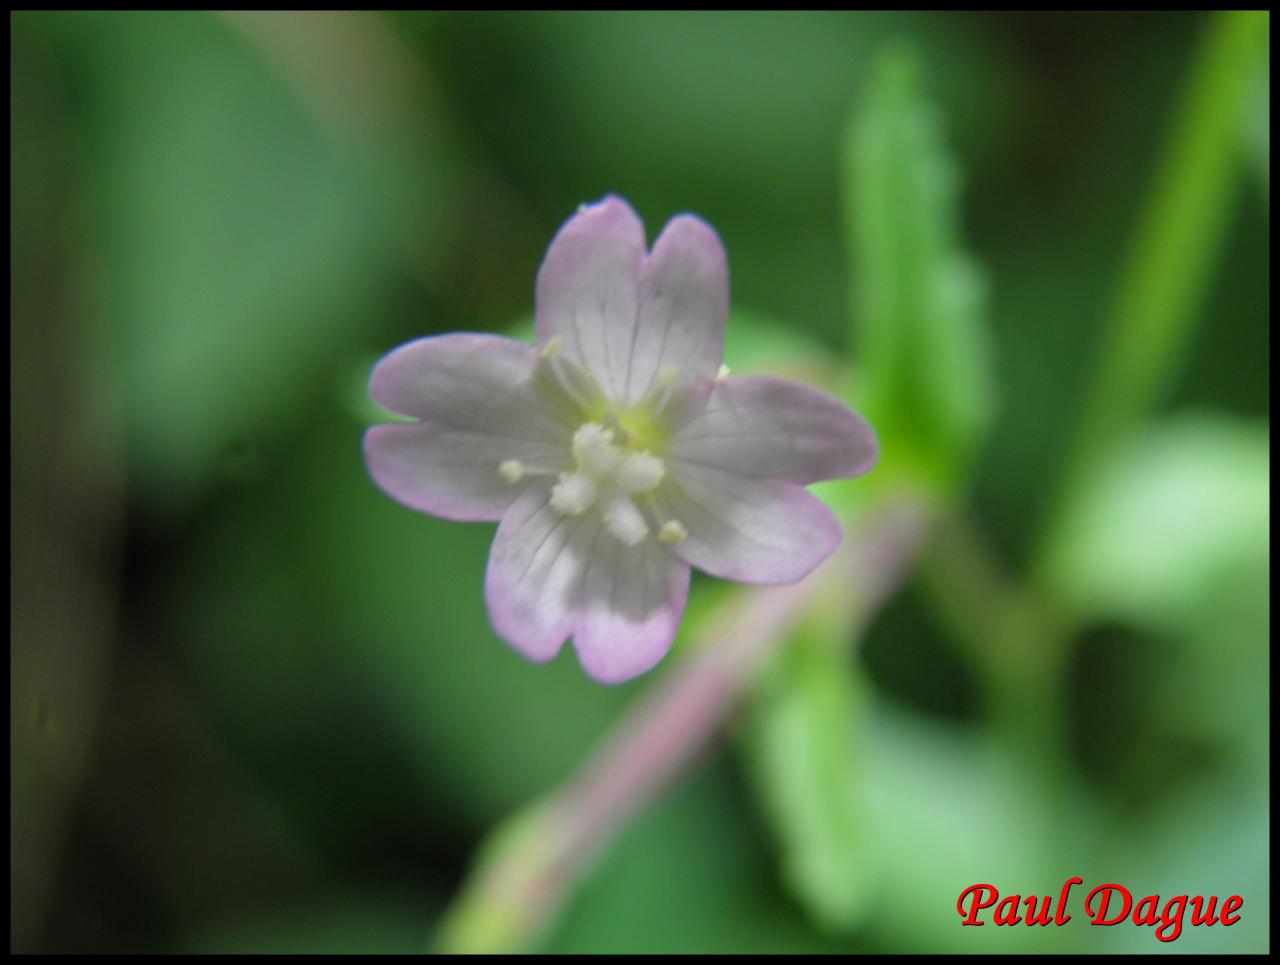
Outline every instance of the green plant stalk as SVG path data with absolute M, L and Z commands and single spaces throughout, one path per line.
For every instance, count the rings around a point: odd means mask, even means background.
M 1011 579 L 984 540 L 974 521 L 958 510 L 935 524 L 929 545 L 921 554 L 920 578 L 950 636 L 980 673 L 985 719 L 994 741 L 1042 778 L 1041 785 L 1052 792 L 1069 770 L 1064 693 L 1060 670 L 1071 628 L 1049 603 L 1025 585 Z
M 1180 367 L 1196 322 L 1203 320 L 1203 298 L 1221 255 L 1230 215 L 1245 173 L 1243 121 L 1269 50 L 1269 11 L 1224 11 L 1209 16 L 1185 82 L 1134 238 L 1105 316 L 1103 342 L 1068 455 L 1037 558 L 1037 576 L 1055 549 L 1060 527 L 1084 481 L 1114 452 L 1164 394 Z
M 1221 248 L 1243 170 L 1240 120 L 1251 96 L 1251 82 L 1267 53 L 1269 14 L 1253 12 L 1212 14 L 1188 74 L 1128 257 L 1106 315 L 1107 325 L 1096 369 L 1033 568 L 1030 586 L 1015 584 L 996 561 L 971 521 L 957 515 L 940 524 L 922 562 L 922 578 L 941 616 L 982 674 L 987 719 L 994 738 L 1040 773 L 1051 790 L 1066 772 L 1068 748 L 1064 677 L 1075 629 L 1069 614 L 1060 613 L 1039 589 L 1072 501 L 1093 472 L 1117 449 L 1159 400 L 1182 359 Z
M 574 776 L 551 795 L 526 807 L 489 834 L 471 873 L 438 925 L 434 937 L 435 950 L 449 953 L 499 953 L 531 950 L 553 926 L 578 880 L 629 819 L 669 786 L 689 761 L 714 738 L 766 656 L 785 641 L 816 600 L 836 592 L 849 602 L 850 620 L 857 626 L 869 619 L 905 576 L 931 519 L 931 507 L 913 498 L 883 499 L 851 524 L 843 546 L 814 573 L 794 585 L 738 589 L 691 631 L 696 638 L 678 663 L 629 709 Z M 849 589 L 857 588 L 856 600 L 848 601 Z

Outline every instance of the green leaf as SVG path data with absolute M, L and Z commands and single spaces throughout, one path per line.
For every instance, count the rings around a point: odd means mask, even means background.
M 860 923 L 867 908 L 872 870 L 859 785 L 862 775 L 858 726 L 860 702 L 844 642 L 846 623 L 821 608 L 809 614 L 795 634 L 763 670 L 751 698 L 751 713 L 744 733 L 746 757 L 778 843 L 785 882 L 818 924 L 830 930 L 848 930 Z
M 1184 362 L 1196 325 L 1207 321 L 1203 303 L 1221 260 L 1245 171 L 1246 140 L 1241 133 L 1257 96 L 1258 76 L 1268 61 L 1269 11 L 1220 11 L 1206 16 L 1132 240 L 1107 309 L 1097 361 L 1084 393 L 1079 422 L 1069 442 L 1057 500 L 1050 514 L 1042 557 L 1054 556 L 1064 518 L 1075 512 L 1071 504 L 1097 465 L 1106 461 L 1162 399 Z
M 1175 734 L 1214 740 L 1232 759 L 1265 762 L 1267 747 L 1269 615 L 1270 491 L 1269 431 L 1266 425 L 1206 414 L 1181 417 L 1157 424 L 1099 468 L 1074 503 L 1045 571 L 1049 588 L 1082 616 L 1130 623 L 1171 643 L 1155 709 L 1161 727 Z
M 833 941 L 814 934 L 794 909 L 778 901 L 769 864 L 758 846 L 758 829 L 742 804 L 739 789 L 723 756 L 698 770 L 625 826 L 578 888 L 561 923 L 541 950 L 550 954 L 594 954 L 618 951 L 657 954 L 727 954 L 830 953 L 841 950 Z
M 220 467 L 227 451 L 242 441 L 258 444 L 297 415 L 321 372 L 384 311 L 377 300 L 406 216 L 421 215 L 413 230 L 419 238 L 437 238 L 442 217 L 423 200 L 423 190 L 402 175 L 409 162 L 375 139 L 337 133 L 338 123 L 317 108 L 329 91 L 309 102 L 290 71 L 288 25 L 264 24 L 269 41 L 251 40 L 223 17 L 184 13 L 59 14 L 59 38 L 85 92 L 80 120 L 98 209 L 90 225 L 100 233 L 102 308 L 123 393 L 131 468 L 138 483 L 153 497 L 181 499 Z M 417 154 L 417 184 L 437 184 L 439 167 Z M 349 139 L 372 145 L 352 150 Z
M 1155 425 L 1093 474 L 1064 522 L 1062 536 L 1046 569 L 1048 585 L 1072 606 L 1091 615 L 1125 619 L 1157 631 L 1182 635 L 1219 599 L 1222 575 L 1267 568 L 1269 549 L 1269 432 L 1267 427 L 1226 417 L 1203 414 L 1184 416 Z
M 882 477 L 906 471 L 944 490 L 963 475 L 974 448 L 992 415 L 993 397 L 990 352 L 984 312 L 984 276 L 961 247 L 957 213 L 958 168 L 942 144 L 939 113 L 923 94 L 918 60 L 909 49 L 892 48 L 881 54 L 865 96 L 854 111 L 846 133 L 842 174 L 846 231 L 852 258 L 853 316 L 861 382 L 854 391 L 883 442 Z
M 955 909 L 958 895 L 975 882 L 991 882 L 1004 894 L 1055 894 L 1065 876 L 1055 856 L 1075 848 L 1074 836 L 1095 820 L 1087 800 L 1081 799 L 1071 827 L 1062 827 L 1058 813 L 1031 771 L 1015 763 L 992 744 L 956 727 L 909 714 L 881 700 L 867 707 L 867 760 L 865 768 L 866 833 L 876 863 L 875 900 L 867 925 L 870 941 L 910 953 L 1052 950 L 1071 951 L 1078 945 L 1080 931 L 1093 931 L 1077 916 L 1063 929 L 961 927 Z
M 521 949 L 538 940 L 547 923 L 540 920 L 538 903 L 528 901 L 527 896 L 537 893 L 553 862 L 554 850 L 563 833 L 561 822 L 556 821 L 554 811 L 540 801 L 518 811 L 491 830 L 483 843 L 463 888 L 439 923 L 433 939 L 433 946 L 444 954 L 489 954 Z

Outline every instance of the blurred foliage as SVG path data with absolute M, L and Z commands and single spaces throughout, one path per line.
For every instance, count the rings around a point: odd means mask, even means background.
M 1116 457 L 1077 500 L 1075 514 L 1064 526 L 1066 534 L 1054 559 L 1051 579 L 1058 597 L 1090 615 L 1123 618 L 1167 634 L 1195 628 L 1199 615 L 1212 613 L 1227 581 L 1259 588 L 1250 575 L 1269 570 L 1268 542 L 1264 539 L 1270 508 L 1268 428 L 1225 416 L 1183 415 L 1155 425 Z M 1255 610 L 1265 606 L 1265 596 L 1255 601 Z
M 751 696 L 743 753 L 759 784 L 762 803 L 779 840 L 782 876 L 820 924 L 831 930 L 850 929 L 866 918 L 875 873 L 868 821 L 863 811 L 861 793 L 866 775 L 862 742 L 850 740 L 851 729 L 862 715 L 861 689 L 848 673 L 843 645 L 850 633 L 839 599 L 807 612 L 801 626 L 759 675 L 760 681 Z
M 359 455 L 370 363 L 400 341 L 445 330 L 506 330 L 530 312 L 535 268 L 556 226 L 581 202 L 615 191 L 633 201 L 652 237 L 673 212 L 694 210 L 717 227 L 730 253 L 734 300 L 726 357 L 734 372 L 767 371 L 849 391 L 870 412 L 885 451 L 883 483 L 920 479 L 942 496 L 963 495 L 1009 569 L 1043 552 L 1040 590 L 1072 614 L 1084 642 L 1057 674 L 1076 744 L 1058 760 L 1058 798 L 994 740 L 984 708 L 959 701 L 949 627 L 913 587 L 847 651 L 852 629 L 818 611 L 755 684 L 730 755 L 717 754 L 625 828 L 577 890 L 546 951 L 1264 951 L 1269 946 L 1269 532 L 1269 17 L 1257 14 L 617 13 L 18 13 L 11 15 L 12 475 L 11 948 L 30 951 L 421 951 L 489 829 L 562 782 L 649 681 L 602 689 L 584 678 L 571 655 L 534 667 L 497 642 L 485 619 L 480 581 L 492 527 L 455 525 L 406 512 L 370 484 Z M 968 883 L 1052 894 L 1070 874 L 1155 891 L 1245 895 L 1245 918 L 1232 929 L 1191 929 L 1169 947 L 1141 928 L 959 929 L 954 899 Z M 1083 401 L 1119 398 L 1116 435 L 1067 502 L 1059 480 Z M 717 583 L 695 581 L 690 623 L 718 604 Z M 1057 505 L 1062 538 L 1044 553 L 1041 524 Z M 824 489 L 846 514 L 865 507 Z
M 849 123 L 846 136 L 843 187 L 855 294 L 853 320 L 861 386 L 853 395 L 884 441 L 878 479 L 889 486 L 905 471 L 945 493 L 966 471 L 975 446 L 990 420 L 993 404 L 989 334 L 983 308 L 984 280 L 973 261 L 960 249 L 957 219 L 958 168 L 941 147 L 938 112 L 920 93 L 920 68 L 912 51 L 899 47 L 884 52 Z
M 1269 39 L 1269 12 L 1236 11 L 1209 19 L 1175 104 L 1170 129 L 1106 314 L 1099 352 L 1059 485 L 1065 505 L 1088 485 L 1088 475 L 1134 432 L 1136 423 L 1160 400 L 1179 370 L 1196 322 L 1201 319 L 1205 291 L 1221 260 L 1223 239 L 1243 183 L 1242 168 L 1250 146 L 1243 126 L 1254 101 L 1256 78 L 1266 64 Z M 1045 551 L 1048 558 L 1056 551 L 1057 530 L 1050 531 Z

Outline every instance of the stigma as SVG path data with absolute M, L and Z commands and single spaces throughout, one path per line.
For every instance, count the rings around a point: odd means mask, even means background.
M 568 516 L 577 516 L 597 508 L 605 525 L 613 537 L 630 546 L 638 545 L 649 536 L 649 525 L 632 498 L 650 492 L 659 486 L 666 474 L 663 460 L 645 450 L 638 451 L 625 447 L 626 432 L 596 421 L 581 425 L 572 438 L 574 468 L 561 473 L 551 492 L 550 504 L 556 511 Z

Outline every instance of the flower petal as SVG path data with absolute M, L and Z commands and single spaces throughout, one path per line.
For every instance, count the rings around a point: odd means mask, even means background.
M 626 404 L 636 404 L 659 385 L 665 369 L 673 373 L 689 415 L 701 409 L 711 393 L 721 363 L 729 299 L 728 269 L 724 250 L 716 231 L 693 215 L 679 215 L 668 222 L 645 263 L 641 281 L 639 317 L 629 353 L 628 379 L 623 396 Z
M 455 427 L 477 429 L 498 426 L 524 435 L 560 438 L 566 428 L 556 413 L 555 400 L 546 397 L 534 377 L 538 354 L 533 346 L 513 339 L 487 334 L 459 333 L 420 338 L 399 347 L 382 358 L 374 368 L 370 385 L 372 398 L 392 411 Z
M 617 683 L 649 670 L 669 650 L 687 600 L 690 575 L 688 564 L 673 557 L 666 546 L 651 538 L 635 548 L 627 546 L 609 533 L 596 513 L 565 517 L 549 506 L 546 486 L 533 487 L 513 505 L 498 527 L 488 563 L 485 592 L 490 619 L 497 633 L 517 651 L 538 663 L 553 658 L 566 638 L 572 634 L 580 662 L 589 675 L 604 683 Z
M 667 463 L 669 479 L 656 498 L 662 518 L 678 520 L 687 535 L 672 550 L 687 562 L 713 576 L 745 583 L 775 584 L 795 582 L 808 574 L 839 546 L 843 534 L 835 515 L 819 500 L 795 483 L 739 476 L 716 468 L 672 458 Z
M 552 659 L 573 629 L 585 561 L 602 528 L 595 513 L 577 517 L 564 516 L 549 506 L 549 487 L 538 484 L 523 494 L 501 520 L 491 549 L 485 578 L 485 596 L 490 619 L 497 633 L 518 652 L 539 663 Z
M 450 519 L 467 521 L 498 520 L 525 487 L 505 480 L 498 471 L 502 463 L 515 460 L 531 469 L 555 472 L 568 460 L 572 429 L 557 415 L 553 405 L 534 384 L 535 348 L 497 336 L 459 334 L 420 339 L 392 351 L 376 365 L 369 392 L 382 406 L 424 419 L 417 425 L 392 424 L 372 427 L 365 435 L 364 451 L 371 476 L 389 495 L 413 509 Z
M 629 205 L 621 199 L 610 195 L 594 205 L 585 205 L 561 227 L 551 244 L 539 270 L 536 288 L 536 326 L 539 344 L 545 346 L 558 336 L 561 341 L 557 348 L 585 367 L 609 399 L 620 400 L 626 379 L 632 339 L 638 316 L 640 278 L 645 256 L 644 226 Z
M 573 643 L 584 671 L 601 683 L 618 683 L 643 673 L 655 666 L 670 649 L 687 601 L 690 579 L 689 564 L 673 556 L 668 547 L 651 537 L 637 546 L 629 546 L 607 533 L 598 540 L 586 568 Z
M 725 253 L 715 230 L 693 215 L 680 215 L 669 222 L 646 257 L 644 226 L 625 200 L 610 195 L 597 204 L 585 206 L 558 231 L 540 268 L 537 286 L 537 333 L 542 346 L 560 336 L 560 349 L 586 368 L 609 401 L 626 408 L 663 389 L 663 370 L 670 370 L 670 393 L 684 413 L 697 412 L 709 396 L 720 365 L 728 307 L 728 274 Z
M 733 377 L 718 384 L 707 407 L 684 426 L 669 446 L 671 458 L 708 465 L 739 475 L 776 479 L 805 484 L 828 479 L 855 477 L 869 471 L 877 459 L 878 445 L 872 429 L 862 418 L 833 397 L 797 382 L 769 377 Z

